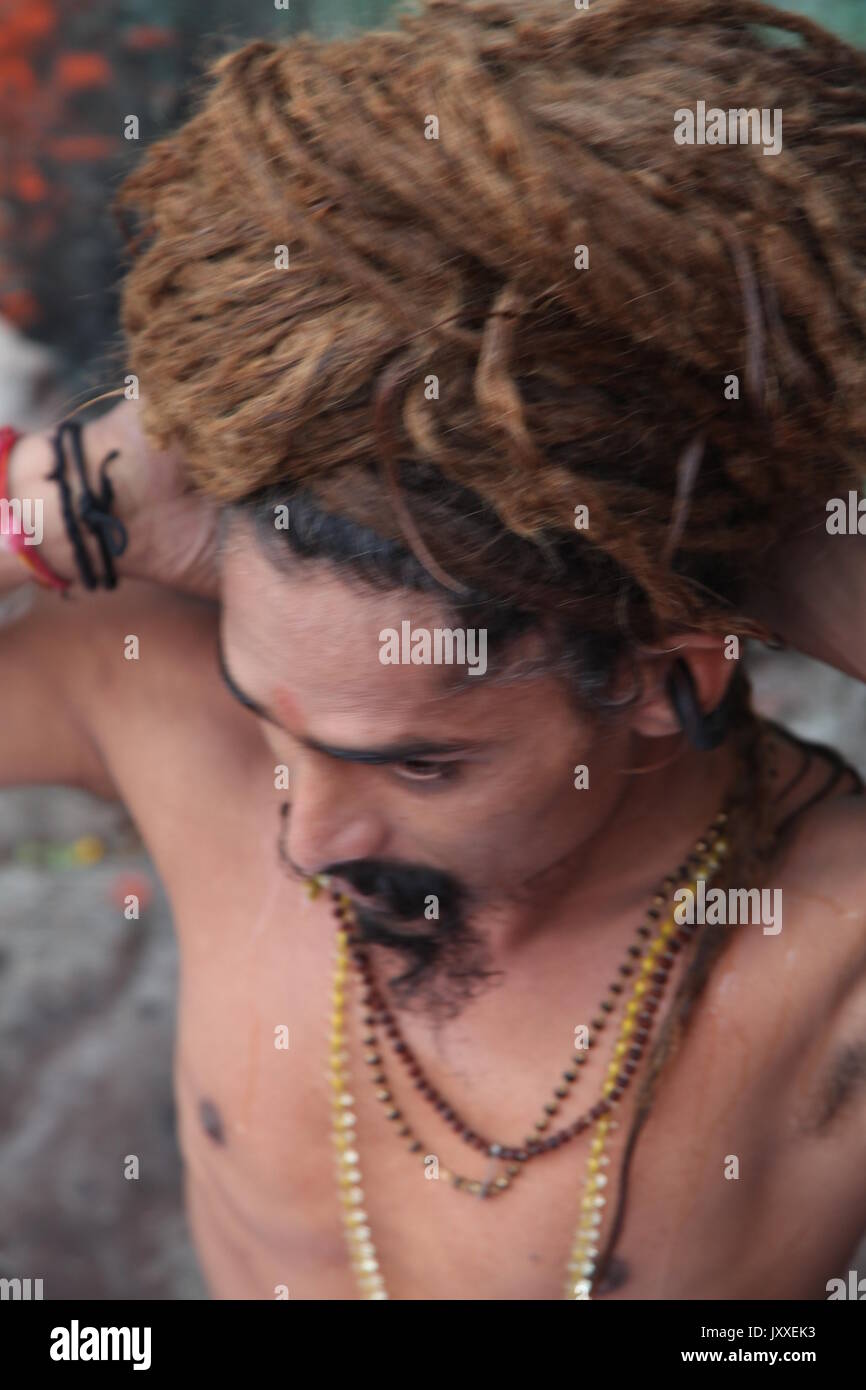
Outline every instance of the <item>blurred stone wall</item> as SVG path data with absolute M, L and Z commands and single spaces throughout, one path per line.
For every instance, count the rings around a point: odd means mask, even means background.
M 252 37 L 284 38 L 305 29 L 327 38 L 345 29 L 380 26 L 396 8 L 395 0 L 291 0 L 287 10 L 270 3 L 247 4 L 232 0 L 90 0 L 4 0 L 0 10 L 0 318 L 55 352 L 67 394 L 89 395 L 115 385 L 123 357 L 117 318 L 119 281 L 123 271 L 122 242 L 109 210 L 112 193 L 149 144 L 180 124 L 188 115 L 196 81 L 210 61 Z M 131 113 L 139 117 L 140 139 L 124 139 L 124 118 Z

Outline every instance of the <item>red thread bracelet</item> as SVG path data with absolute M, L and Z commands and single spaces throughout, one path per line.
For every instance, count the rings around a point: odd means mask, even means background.
M 72 586 L 71 582 L 62 578 L 52 571 L 39 554 L 36 546 L 27 544 L 24 535 L 11 529 L 5 532 L 0 529 L 0 544 L 19 557 L 33 579 L 43 587 L 50 588 L 65 594 Z M 8 477 L 10 457 L 13 447 L 23 435 L 10 426 L 2 426 L 0 430 L 0 503 L 12 501 L 8 495 Z

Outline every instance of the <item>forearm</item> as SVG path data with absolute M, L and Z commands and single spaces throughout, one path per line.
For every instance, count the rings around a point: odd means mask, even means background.
M 773 628 L 788 645 L 861 681 L 866 681 L 866 535 L 828 535 L 823 518 L 807 532 L 788 541 L 754 606 L 755 614 Z

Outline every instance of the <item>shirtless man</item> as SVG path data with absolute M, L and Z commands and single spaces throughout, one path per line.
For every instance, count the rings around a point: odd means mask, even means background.
M 635 657 L 641 693 L 609 718 L 546 666 L 550 633 L 532 626 L 490 646 L 485 678 L 433 664 L 383 664 L 381 633 L 454 628 L 451 595 L 439 583 L 364 582 L 356 532 L 327 531 L 318 503 L 292 479 L 289 532 L 261 534 L 272 496 L 229 509 L 188 490 L 183 456 L 157 452 L 142 432 L 138 406 L 125 402 L 83 431 L 90 470 L 114 447 L 115 512 L 129 527 L 116 593 L 39 596 L 30 613 L 0 631 L 0 781 L 67 783 L 126 803 L 173 902 L 181 961 L 175 1079 L 190 1225 L 215 1298 L 354 1299 L 360 1290 L 346 1253 L 331 1131 L 334 922 L 329 895 L 308 897 L 306 880 L 323 874 L 348 896 L 380 988 L 424 1077 L 476 1133 L 521 1148 L 555 1085 L 566 1092 L 551 1131 L 602 1097 L 616 1029 L 602 1029 L 593 1048 L 579 1042 L 633 942 L 660 885 L 687 882 L 687 859 L 727 803 L 729 852 L 773 845 L 761 873 L 734 886 L 769 885 L 785 904 L 781 931 L 756 922 L 734 925 L 662 1070 L 631 1161 L 624 1219 L 592 1299 L 823 1299 L 866 1225 L 866 863 L 866 809 L 849 772 L 834 779 L 831 758 L 759 727 L 740 702 L 727 739 L 696 747 L 737 685 L 718 624 L 667 625 L 666 642 Z M 562 1297 L 594 1128 L 517 1165 L 520 1180 L 493 1198 L 455 1189 L 450 1172 L 482 1181 L 505 1165 L 468 1146 L 417 1092 L 379 1034 L 392 1104 L 423 1142 L 413 1153 L 369 1081 L 369 1044 L 353 993 L 347 1036 L 348 1074 L 369 1247 L 365 1296 L 417 1299 L 543 1300 Z M 861 542 L 815 535 L 762 556 L 761 576 L 784 581 L 761 615 L 786 639 L 863 679 L 866 665 L 849 629 L 866 596 Z M 45 562 L 73 582 L 78 570 L 47 472 L 53 457 L 50 431 L 20 440 L 10 455 L 9 496 L 43 500 Z M 609 1242 L 646 1055 L 614 1105 L 597 1250 Z M 686 942 L 671 958 L 661 1019 L 694 958 Z M 17 559 L 0 554 L 0 581 L 9 589 L 21 578 Z

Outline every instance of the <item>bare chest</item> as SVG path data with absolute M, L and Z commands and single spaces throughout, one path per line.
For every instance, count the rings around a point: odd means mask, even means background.
M 358 1297 L 345 1246 L 334 1142 L 329 1071 L 333 927 L 324 904 L 308 905 L 296 887 L 258 867 L 246 884 L 246 910 L 239 913 L 237 899 L 205 902 L 179 916 L 182 973 L 176 1070 L 177 1101 L 191 1224 L 206 1276 L 217 1297 L 337 1299 Z M 785 1012 L 767 1014 L 761 1027 L 735 1007 L 741 962 L 734 954 L 702 1001 L 685 1048 L 660 1088 L 635 1151 L 612 1285 L 595 1296 L 616 1298 L 813 1297 L 826 1252 L 816 1247 L 813 1264 L 804 1256 L 804 1236 L 816 1225 L 815 1194 L 787 1192 L 784 1168 L 785 1094 L 795 1050 L 785 1043 Z M 579 1218 L 594 1129 L 524 1166 L 510 1188 L 491 1200 L 455 1188 L 447 1173 L 482 1182 L 494 1173 L 488 1158 L 465 1145 L 418 1093 L 398 1058 L 381 1049 L 389 1099 L 381 1098 L 380 1065 L 369 1067 L 358 1002 L 350 1007 L 351 1112 L 364 1215 L 389 1297 L 412 1299 L 542 1300 L 563 1297 L 568 1259 Z M 528 1018 L 528 1001 L 502 996 L 500 1007 L 515 1016 L 514 1046 L 507 1030 L 460 1048 L 411 1042 L 417 1057 L 451 1103 L 479 1130 L 518 1144 L 535 1121 L 563 1060 L 550 1045 L 549 1001 Z M 620 1105 L 601 1190 L 602 1234 L 608 1229 L 617 1202 L 623 1143 L 632 1113 L 635 1086 Z M 609 1056 L 604 1044 L 569 1102 L 569 1119 L 597 1100 Z M 420 1147 L 414 1153 L 398 1130 L 407 1120 Z

